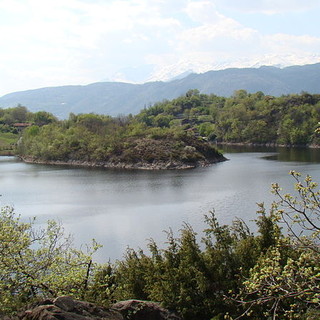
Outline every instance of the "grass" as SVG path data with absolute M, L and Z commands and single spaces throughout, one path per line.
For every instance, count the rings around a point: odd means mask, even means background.
M 13 155 L 14 153 L 15 146 L 18 140 L 19 136 L 20 135 L 8 132 L 0 132 L 0 155 Z

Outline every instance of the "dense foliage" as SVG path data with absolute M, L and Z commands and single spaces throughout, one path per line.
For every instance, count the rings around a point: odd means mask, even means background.
M 41 126 L 57 121 L 57 119 L 51 114 L 47 112 L 43 111 L 38 112 L 34 113 L 28 111 L 26 107 L 19 105 L 14 108 L 0 109 L 0 154 L 13 154 L 17 141 L 19 137 L 19 131 L 23 128 L 32 124 Z
M 186 320 L 201 319 L 299 319 L 312 320 L 319 319 L 320 313 L 320 224 L 320 192 L 316 183 L 308 175 L 303 182 L 297 172 L 290 172 L 296 181 L 295 186 L 296 192 L 292 195 L 283 193 L 277 184 L 273 185 L 273 191 L 277 197 L 269 212 L 260 204 L 256 222 L 258 227 L 257 233 L 253 234 L 242 220 L 235 220 L 231 226 L 219 224 L 213 212 L 205 218 L 207 226 L 201 237 L 186 223 L 177 237 L 169 230 L 166 245 L 162 249 L 152 239 L 149 243 L 149 253 L 128 249 L 123 259 L 114 263 L 98 264 L 92 262 L 92 253 L 99 247 L 94 243 L 87 253 L 72 247 L 69 237 L 65 237 L 60 226 L 52 220 L 44 230 L 35 229 L 33 223 L 25 223 L 15 216 L 10 208 L 3 208 L 0 218 L 0 291 L 0 314 L 8 314 L 29 301 L 65 294 L 108 306 L 112 302 L 129 298 L 159 301 L 166 307 L 177 312 Z M 284 234 L 281 229 L 282 225 L 288 226 Z
M 304 93 L 297 95 L 289 95 L 278 97 L 266 96 L 261 92 L 250 94 L 243 90 L 236 91 L 230 98 L 220 97 L 213 95 L 200 94 L 198 90 L 189 90 L 185 96 L 173 100 L 159 103 L 148 109 L 143 110 L 137 117 L 143 122 L 151 126 L 174 127 L 181 124 L 188 128 L 197 132 L 201 135 L 220 142 L 237 143 L 274 143 L 288 145 L 298 145 L 319 144 L 319 137 L 314 131 L 317 127 L 320 120 L 320 95 Z
M 19 144 L 18 153 L 22 156 L 27 156 L 40 159 L 68 161 L 73 160 L 88 161 L 134 162 L 143 161 L 151 163 L 157 160 L 166 162 L 178 159 L 189 162 L 201 161 L 209 149 L 206 141 L 214 141 L 220 143 L 241 143 L 295 145 L 303 146 L 320 144 L 319 124 L 320 120 L 320 95 L 304 93 L 278 97 L 266 96 L 261 92 L 250 94 L 243 90 L 238 90 L 230 98 L 220 97 L 214 95 L 200 94 L 198 90 L 189 90 L 185 95 L 170 101 L 160 102 L 151 107 L 143 109 L 138 115 L 111 117 L 106 115 L 88 114 L 70 114 L 69 119 L 59 121 L 51 114 L 43 111 L 32 113 L 22 106 L 6 109 L 0 109 L 0 148 L 11 149 L 18 138 L 19 128 L 16 124 L 25 123 L 31 126 L 24 130 L 23 138 Z M 201 150 L 200 145 L 205 146 L 205 150 Z
M 208 163 L 222 159 L 222 157 L 210 143 L 181 128 L 172 128 L 150 127 L 131 117 L 124 117 L 112 118 L 108 116 L 89 114 L 75 115 L 71 114 L 68 120 L 56 122 L 45 126 L 32 126 L 25 129 L 22 140 L 18 143 L 18 153 L 23 157 L 29 157 L 36 159 L 54 161 L 76 161 L 92 163 L 96 165 L 115 166 L 130 164 L 139 164 L 143 167 L 149 164 L 162 164 L 168 167 L 186 164 L 194 167 L 201 162 Z
M 80 298 L 86 288 L 90 274 L 95 265 L 92 261 L 92 254 L 98 247 L 94 241 L 87 253 L 73 248 L 71 238 L 65 235 L 62 226 L 54 221 L 49 221 L 45 229 L 36 228 L 33 220 L 28 223 L 23 222 L 14 213 L 11 207 L 5 207 L 1 209 L 0 218 L 0 308 L 0 315 L 7 314 L 30 302 L 36 298 L 42 298 L 64 294 L 74 294 Z

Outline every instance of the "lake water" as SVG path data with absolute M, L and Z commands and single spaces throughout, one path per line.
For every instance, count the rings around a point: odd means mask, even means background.
M 121 259 L 127 247 L 146 249 L 148 239 L 153 238 L 160 244 L 165 242 L 165 230 L 172 229 L 176 235 L 184 222 L 190 223 L 198 233 L 206 227 L 203 222 L 205 214 L 214 209 L 220 222 L 224 224 L 230 223 L 235 217 L 240 217 L 254 228 L 252 220 L 256 218 L 257 202 L 264 202 L 268 208 L 274 197 L 270 192 L 271 183 L 278 182 L 288 192 L 292 192 L 293 180 L 287 172 L 294 170 L 311 175 L 315 181 L 320 181 L 320 150 L 304 149 L 228 148 L 224 146 L 224 154 L 230 160 L 210 167 L 183 171 L 126 171 L 77 168 L 29 164 L 24 163 L 13 157 L 0 157 L 0 180 L 1 206 L 12 205 L 25 221 L 35 216 L 38 224 L 43 225 L 48 219 L 56 219 L 62 222 L 67 232 L 73 234 L 76 246 L 87 243 L 93 238 L 103 245 L 96 257 L 97 261 L 104 262 L 110 260 Z

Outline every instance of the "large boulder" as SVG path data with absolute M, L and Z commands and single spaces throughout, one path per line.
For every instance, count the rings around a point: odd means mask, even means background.
M 112 309 L 119 312 L 123 315 L 124 319 L 131 320 L 181 320 L 181 318 L 170 312 L 166 309 L 162 308 L 159 304 L 152 302 L 148 301 L 134 300 L 125 300 L 127 301 L 122 301 L 112 305 Z
M 33 308 L 23 312 L 19 315 L 19 319 L 24 320 L 103 320 L 123 320 L 123 316 L 117 311 L 97 306 L 91 303 L 80 301 L 75 300 L 72 298 L 67 296 L 63 296 L 57 298 L 53 300 L 46 300 L 33 307 Z
M 110 309 L 104 308 L 88 302 L 76 300 L 68 296 L 62 296 L 55 299 L 49 300 L 45 300 L 35 305 L 22 313 L 17 317 L 8 319 L 9 320 L 90 320 L 181 320 L 180 318 L 162 307 L 158 304 L 153 302 L 137 300 L 128 300 L 119 302 L 113 305 Z

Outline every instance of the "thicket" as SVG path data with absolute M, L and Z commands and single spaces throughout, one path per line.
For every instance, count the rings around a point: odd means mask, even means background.
M 123 259 L 114 263 L 98 264 L 92 261 L 92 253 L 100 247 L 94 242 L 86 253 L 73 247 L 70 238 L 65 236 L 60 225 L 53 221 L 49 222 L 47 228 L 43 230 L 35 229 L 33 222 L 24 223 L 8 208 L 3 208 L 0 219 L 0 315 L 8 314 L 27 303 L 43 298 L 66 294 L 107 306 L 116 300 L 129 299 L 155 300 L 179 314 L 186 320 L 201 319 L 297 319 L 314 320 L 320 317 L 320 193 L 317 185 L 308 175 L 303 181 L 298 173 L 290 172 L 295 180 L 295 190 L 292 194 L 284 193 L 276 183 L 271 187 L 276 198 L 268 213 L 260 203 L 257 218 L 258 233 L 253 234 L 243 220 L 235 220 L 232 225 L 220 225 L 212 212 L 205 219 L 207 226 L 200 238 L 188 223 L 184 225 L 177 237 L 169 230 L 167 234 L 167 243 L 162 250 L 154 240 L 149 241 L 149 253 L 140 250 L 128 249 Z

